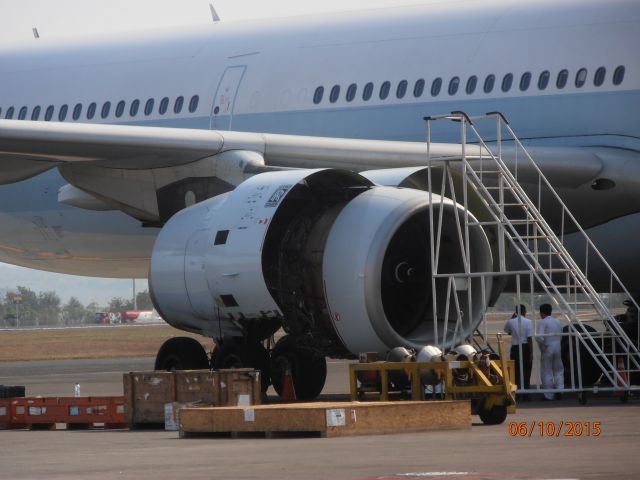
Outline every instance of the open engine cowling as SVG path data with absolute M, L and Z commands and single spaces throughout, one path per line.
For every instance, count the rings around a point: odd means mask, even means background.
M 434 308 L 429 229 L 429 195 L 417 189 L 378 186 L 363 176 L 351 172 L 329 169 L 261 173 L 247 180 L 230 193 L 204 201 L 174 215 L 161 230 L 153 250 L 149 280 L 155 307 L 170 324 L 182 329 L 215 337 L 248 335 L 263 339 L 282 325 L 295 339 L 328 356 L 351 356 L 364 351 L 385 352 L 397 346 L 420 348 L 427 344 L 437 344 L 444 348 L 461 343 L 482 319 L 490 284 L 481 289 L 478 281 L 456 282 L 456 291 L 464 327 L 455 329 L 459 311 L 446 307 L 447 280 L 435 281 L 436 304 Z M 456 224 L 466 213 L 451 200 L 432 195 L 433 211 L 437 216 L 442 208 L 443 227 L 439 264 L 439 273 L 464 272 Z M 487 271 L 492 269 L 491 247 L 482 228 L 469 213 L 470 271 Z M 443 338 L 446 323 L 449 329 Z

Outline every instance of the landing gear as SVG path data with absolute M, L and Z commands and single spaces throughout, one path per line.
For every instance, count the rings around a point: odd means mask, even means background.
M 261 385 L 263 394 L 270 385 L 270 362 L 268 352 L 261 343 L 253 343 L 245 341 L 242 339 L 230 338 L 224 340 L 219 344 L 213 364 L 214 370 L 237 368 L 253 368 L 261 371 Z
M 210 368 L 206 351 L 198 341 L 189 337 L 177 337 L 167 340 L 161 347 L 157 355 L 155 363 L 155 370 L 164 370 L 168 371 L 179 370 L 206 369 Z
M 271 353 L 271 368 L 273 385 L 278 395 L 282 395 L 283 389 L 283 378 L 288 369 L 291 372 L 296 398 L 300 400 L 308 400 L 315 399 L 321 392 L 325 384 L 327 369 L 325 358 L 309 349 L 300 346 L 287 334 L 277 342 Z

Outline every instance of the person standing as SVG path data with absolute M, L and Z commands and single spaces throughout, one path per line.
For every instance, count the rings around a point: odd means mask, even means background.
M 506 323 L 504 329 L 506 333 L 511 335 L 511 340 L 510 359 L 515 361 L 515 382 L 518 388 L 529 389 L 532 364 L 533 345 L 532 342 L 533 328 L 532 321 L 526 317 L 526 308 L 523 304 L 516 306 L 516 311 Z M 527 397 L 520 396 L 523 399 Z
M 561 344 L 562 324 L 558 319 L 552 316 L 552 308 L 550 304 L 544 304 L 540 306 L 540 316 L 542 320 L 538 325 L 536 334 L 541 336 L 536 338 L 541 351 L 541 369 L 542 385 L 544 389 L 560 389 L 564 388 L 564 368 L 561 356 Z M 554 396 L 554 392 L 545 392 L 544 396 L 546 400 L 553 400 Z M 555 398 L 557 399 L 561 398 L 561 393 L 556 393 Z

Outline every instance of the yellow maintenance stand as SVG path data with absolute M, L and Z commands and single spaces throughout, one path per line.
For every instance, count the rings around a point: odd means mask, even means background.
M 478 414 L 484 424 L 500 424 L 506 419 L 507 413 L 515 413 L 515 397 L 516 387 L 511 380 L 514 376 L 514 362 L 506 360 L 502 346 L 502 340 L 498 337 L 499 359 L 490 360 L 488 356 L 477 361 L 463 360 L 446 360 L 435 362 L 387 362 L 355 363 L 349 365 L 351 401 L 356 401 L 371 393 L 378 394 L 381 401 L 389 401 L 389 377 L 399 372 L 407 377 L 410 383 L 412 400 L 425 400 L 425 386 L 422 380 L 425 376 L 431 378 L 430 388 L 438 398 L 449 400 L 470 399 L 472 414 Z M 369 381 L 362 381 L 366 377 Z

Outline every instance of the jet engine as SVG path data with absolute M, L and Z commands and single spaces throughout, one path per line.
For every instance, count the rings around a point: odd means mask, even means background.
M 431 218 L 441 219 L 438 274 L 465 272 L 459 226 L 468 215 L 469 272 L 490 271 L 493 263 L 490 244 L 484 231 L 472 215 L 451 200 L 416 189 L 381 186 L 356 173 L 334 169 L 267 172 L 248 179 L 231 192 L 204 201 L 175 214 L 162 229 L 153 248 L 149 279 L 154 304 L 165 320 L 175 327 L 222 340 L 231 337 L 262 341 L 282 326 L 292 339 L 320 355 L 352 358 L 360 352 L 385 352 L 400 345 L 418 350 L 431 343 L 445 349 L 462 343 L 480 322 L 491 290 L 490 279 L 481 287 L 479 278 L 463 281 L 432 277 Z M 457 302 L 449 301 L 455 292 Z

